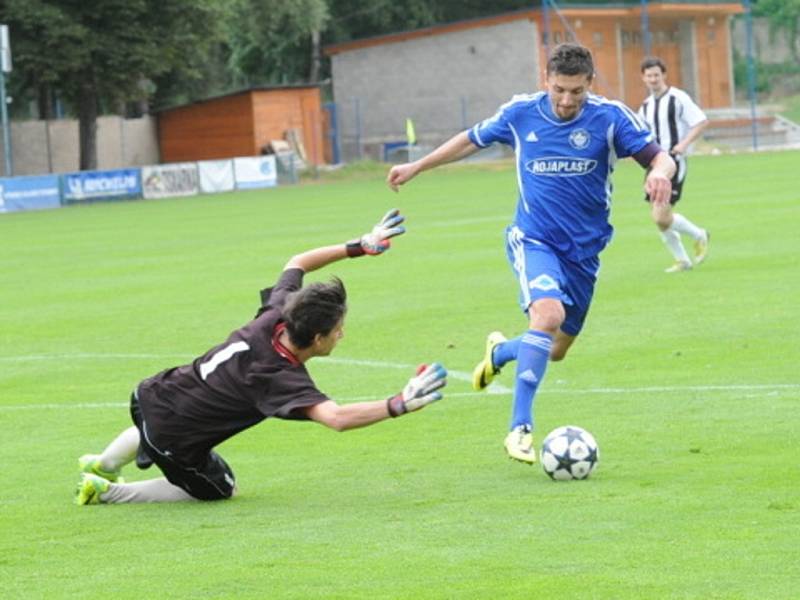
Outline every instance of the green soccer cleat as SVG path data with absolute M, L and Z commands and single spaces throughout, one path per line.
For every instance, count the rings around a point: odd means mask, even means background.
M 472 385 L 474 389 L 479 391 L 485 389 L 492 381 L 495 375 L 499 373 L 500 369 L 495 367 L 493 361 L 493 352 L 496 346 L 506 341 L 505 337 L 500 331 L 495 331 L 490 333 L 487 337 L 485 349 L 485 354 L 481 362 L 477 364 L 473 372 L 472 381 Z
M 505 448 L 510 458 L 528 464 L 534 464 L 537 460 L 535 451 L 533 447 L 532 431 L 530 425 L 517 425 L 506 437 L 504 443 Z
M 124 481 L 120 476 L 120 470 L 109 471 L 102 468 L 100 461 L 100 455 L 90 454 L 82 455 L 78 460 L 79 464 L 79 472 L 84 473 L 93 474 L 98 476 L 111 482 L 116 482 L 121 483 Z
M 710 232 L 704 230 L 703 238 L 695 241 L 694 249 L 695 251 L 694 265 L 700 265 L 707 257 L 709 248 L 710 238 Z
M 75 497 L 75 503 L 78 505 L 92 505 L 102 503 L 101 495 L 109 490 L 111 482 L 103 478 L 93 474 L 87 473 L 83 473 L 82 477 L 77 487 Z

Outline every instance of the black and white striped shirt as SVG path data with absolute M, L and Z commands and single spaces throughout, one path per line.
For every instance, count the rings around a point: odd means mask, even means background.
M 663 149 L 669 151 L 685 137 L 690 129 L 707 119 L 705 114 L 686 92 L 678 88 L 670 86 L 662 95 L 656 96 L 652 94 L 645 99 L 638 112 L 639 116 L 643 119 L 654 134 L 657 142 Z M 682 154 L 678 159 L 678 177 L 681 181 L 685 172 L 685 158 Z
M 656 140 L 662 148 L 669 151 L 686 136 L 687 132 L 693 127 L 707 119 L 705 114 L 686 92 L 674 87 L 670 87 L 660 96 L 651 95 L 646 98 L 639 110 L 639 116 L 645 120 L 651 130 L 655 134 Z

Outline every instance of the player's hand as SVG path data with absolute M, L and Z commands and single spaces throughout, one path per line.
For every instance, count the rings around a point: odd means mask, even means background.
M 374 255 L 381 254 L 390 248 L 391 243 L 390 238 L 403 234 L 406 228 L 402 225 L 405 219 L 400 213 L 398 209 L 392 209 L 373 227 L 371 231 L 360 238 L 360 244 L 365 254 Z
M 680 143 L 679 143 L 674 146 L 670 152 L 670 155 L 674 158 L 676 158 L 686 153 L 686 148 Z
M 649 173 L 645 180 L 645 192 L 654 204 L 666 204 L 670 202 L 672 188 L 671 181 L 668 177 L 654 170 Z
M 438 362 L 430 365 L 421 365 L 418 369 L 416 375 L 411 378 L 401 393 L 388 399 L 387 404 L 389 414 L 393 417 L 418 410 L 431 403 L 440 400 L 443 396 L 438 390 L 446 385 L 447 370 Z
M 386 182 L 393 191 L 398 192 L 400 186 L 416 176 L 419 170 L 415 163 L 406 163 L 402 164 L 396 165 L 390 169 Z

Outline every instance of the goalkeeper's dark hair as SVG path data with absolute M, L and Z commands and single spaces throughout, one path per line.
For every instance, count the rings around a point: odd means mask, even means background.
M 290 341 L 296 346 L 301 349 L 309 347 L 317 334 L 325 336 L 329 334 L 345 315 L 346 311 L 346 292 L 343 282 L 334 276 L 330 282 L 314 282 L 297 291 L 290 293 L 282 310 L 282 314 Z
M 572 43 L 563 43 L 555 47 L 551 53 L 546 66 L 547 74 L 557 74 L 569 76 L 579 75 L 581 74 L 586 75 L 589 79 L 593 78 L 595 71 L 591 51 L 587 48 L 578 44 Z

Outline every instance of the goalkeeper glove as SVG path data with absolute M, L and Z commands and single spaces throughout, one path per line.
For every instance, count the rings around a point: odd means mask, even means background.
M 405 227 L 401 225 L 404 220 L 398 209 L 392 209 L 384 215 L 380 222 L 375 225 L 370 232 L 364 235 L 360 238 L 347 243 L 347 253 L 349 257 L 354 257 L 361 256 L 365 254 L 374 255 L 380 254 L 388 250 L 391 244 L 390 239 L 405 232 Z
M 387 402 L 387 408 L 390 416 L 395 417 L 418 410 L 431 403 L 441 399 L 442 395 L 438 390 L 446 385 L 447 370 L 440 364 L 434 363 L 430 365 L 421 365 L 418 369 L 416 375 L 411 378 L 401 393 L 389 398 Z

